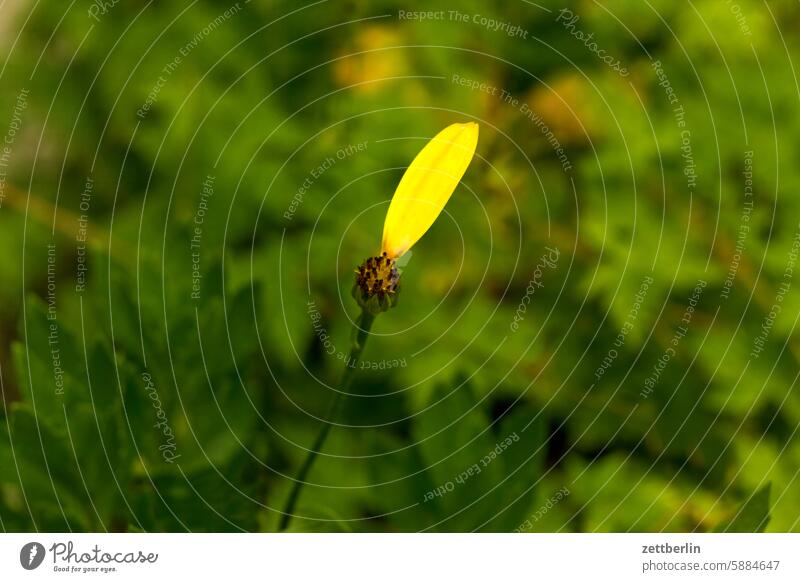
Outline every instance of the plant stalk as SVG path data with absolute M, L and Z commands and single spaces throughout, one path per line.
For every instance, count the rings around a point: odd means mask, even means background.
M 326 441 L 332 426 L 339 413 L 343 401 L 343 397 L 349 388 L 373 323 L 376 316 L 363 310 L 354 328 L 349 360 L 345 364 L 345 368 L 338 386 L 331 399 L 323 424 L 296 477 L 283 511 L 279 524 L 278 531 L 286 530 L 291 520 L 293 513 L 307 476 Z

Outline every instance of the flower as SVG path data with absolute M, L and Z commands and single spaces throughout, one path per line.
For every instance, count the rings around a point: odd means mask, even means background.
M 395 304 L 400 275 L 395 262 L 404 254 L 427 232 L 441 212 L 466 171 L 473 157 L 477 144 L 479 127 L 476 122 L 452 124 L 435 136 L 417 155 L 404 174 L 393 196 L 384 224 L 381 255 L 366 259 L 356 272 L 356 283 L 353 289 L 353 296 L 366 311 L 374 314 L 386 310 Z

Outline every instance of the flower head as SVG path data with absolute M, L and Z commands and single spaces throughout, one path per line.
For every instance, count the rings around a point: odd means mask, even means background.
M 385 219 L 381 252 L 380 256 L 368 258 L 358 269 L 353 294 L 363 309 L 373 314 L 386 310 L 395 304 L 400 274 L 395 261 L 404 254 L 427 232 L 441 212 L 466 171 L 476 149 L 479 130 L 477 123 L 451 124 L 434 137 L 417 155 L 404 174 L 395 192 Z

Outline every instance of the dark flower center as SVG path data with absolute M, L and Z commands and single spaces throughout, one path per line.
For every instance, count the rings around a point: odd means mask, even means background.
M 380 256 L 367 258 L 356 272 L 356 285 L 364 299 L 377 295 L 380 299 L 388 295 L 392 295 L 396 292 L 400 275 L 395 265 L 395 261 L 387 256 L 386 251 Z

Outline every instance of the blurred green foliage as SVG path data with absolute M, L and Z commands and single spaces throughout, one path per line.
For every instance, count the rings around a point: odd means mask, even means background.
M 21 89 L 29 90 L 0 208 L 0 358 L 4 407 L 0 421 L 0 525 L 4 530 L 274 531 L 290 482 L 317 430 L 343 363 L 357 309 L 349 296 L 353 267 L 378 248 L 386 205 L 404 168 L 426 140 L 449 123 L 473 119 L 482 124 L 478 155 L 438 223 L 413 250 L 398 307 L 378 319 L 365 356 L 379 368 L 361 371 L 301 498 L 293 529 L 332 531 L 512 531 L 536 513 L 531 531 L 756 531 L 776 531 L 798 531 L 799 402 L 796 280 L 784 298 L 758 358 L 750 355 L 783 281 L 800 214 L 798 83 L 792 63 L 800 54 L 795 3 L 737 0 L 750 35 L 725 1 L 570 2 L 578 28 L 626 65 L 630 76 L 617 75 L 559 21 L 560 2 L 457 3 L 470 20 L 403 20 L 398 10 L 454 10 L 451 2 L 329 1 L 311 5 L 249 1 L 221 19 L 228 3 L 120 2 L 93 20 L 89 3 L 17 2 L 15 25 L 0 38 L 0 120 L 10 119 Z M 539 126 L 499 95 L 454 83 L 453 74 L 504 90 L 539 116 L 563 147 L 573 169 L 566 171 Z M 689 188 L 674 109 L 653 68 L 658 60 L 685 114 L 697 184 Z M 753 211 L 729 295 L 723 294 L 742 225 L 745 157 L 752 150 Z M 707 282 L 685 333 L 647 398 L 640 392 L 669 348 L 699 279 Z M 558 266 L 544 271 L 516 332 L 510 327 L 546 247 L 559 249 Z M 513 433 L 520 438 L 461 485 L 454 481 Z M 645 278 L 653 278 L 623 345 L 615 345 Z M 520 26 L 526 39 L 472 21 L 475 14 Z M 87 216 L 86 264 L 79 260 L 81 214 Z M 201 201 L 206 204 L 197 250 L 191 246 Z M 327 346 L 311 322 L 309 300 L 318 311 Z M 570 494 L 545 512 L 539 510 L 562 487 Z M 81 263 L 87 265 L 86 289 L 76 288 Z M 617 354 L 599 377 L 596 372 L 613 348 Z M 62 375 L 54 375 L 54 348 Z

